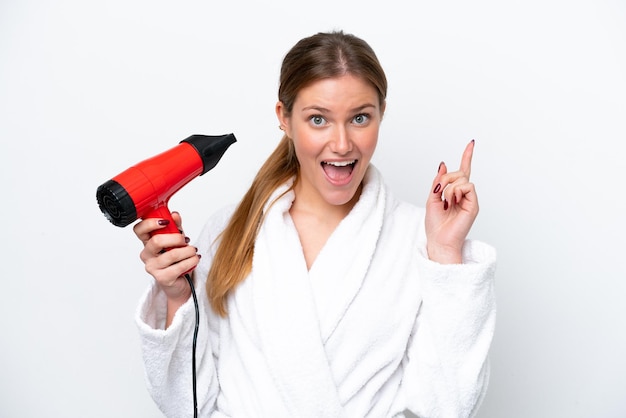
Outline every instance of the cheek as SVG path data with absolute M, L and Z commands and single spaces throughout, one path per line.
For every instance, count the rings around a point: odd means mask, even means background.
M 312 149 L 305 144 L 299 143 L 294 141 L 295 154 L 300 166 L 300 170 L 304 170 L 305 172 L 310 171 L 312 166 L 314 166 L 316 161 L 315 154 Z
M 377 146 L 377 139 L 378 141 L 377 134 L 372 140 L 370 143 L 369 148 L 369 153 L 372 154 L 373 154 Z
M 369 134 L 366 137 L 362 138 L 361 147 L 361 152 L 369 157 L 373 155 L 377 146 L 378 136 L 378 130 Z
M 324 141 L 314 135 L 300 133 L 296 132 L 296 136 L 292 138 L 296 154 L 301 163 L 306 159 L 310 160 L 314 160 L 322 151 L 324 147 Z

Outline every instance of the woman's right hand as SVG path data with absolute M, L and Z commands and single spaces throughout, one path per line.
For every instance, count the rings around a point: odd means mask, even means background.
M 176 309 L 187 301 L 191 294 L 190 286 L 184 275 L 194 269 L 198 263 L 200 258 L 196 247 L 188 245 L 189 240 L 182 231 L 182 221 L 180 215 L 176 212 L 172 212 L 172 217 L 181 233 L 154 234 L 154 232 L 165 227 L 168 221 L 154 218 L 149 218 L 136 223 L 133 229 L 138 238 L 142 241 L 144 247 L 140 254 L 140 258 L 144 262 L 146 271 L 153 276 L 159 286 L 167 296 L 168 302 L 168 318 L 173 315 Z M 170 312 L 173 308 L 174 312 Z

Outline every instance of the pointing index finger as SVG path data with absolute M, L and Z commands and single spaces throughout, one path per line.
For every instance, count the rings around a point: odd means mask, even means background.
M 475 141 L 476 140 L 472 139 L 465 149 L 462 158 L 460 167 L 460 171 L 464 172 L 469 179 L 471 172 L 471 165 Z

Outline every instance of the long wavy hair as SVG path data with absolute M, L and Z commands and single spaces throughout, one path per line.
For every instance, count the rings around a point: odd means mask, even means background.
M 219 238 L 219 244 L 207 280 L 206 288 L 208 299 L 214 311 L 223 317 L 227 315 L 226 301 L 229 295 L 251 272 L 256 236 L 264 215 L 263 210 L 274 191 L 290 179 L 294 179 L 292 187 L 298 182 L 300 167 L 291 138 L 284 134 L 277 147 L 262 166 L 235 211 L 229 222 Z M 387 80 L 379 61 L 373 50 L 364 40 L 342 31 L 334 31 L 316 34 L 301 40 L 285 55 L 282 63 L 278 96 L 285 110 L 285 116 L 290 117 L 298 93 L 301 89 L 319 80 L 349 75 L 360 77 L 373 85 L 377 92 L 381 107 L 385 103 L 387 91 Z

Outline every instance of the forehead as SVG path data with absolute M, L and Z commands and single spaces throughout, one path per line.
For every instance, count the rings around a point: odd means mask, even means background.
M 306 86 L 299 91 L 293 109 L 297 111 L 310 106 L 322 107 L 326 109 L 330 109 L 347 107 L 350 108 L 367 105 L 378 106 L 378 95 L 376 90 L 373 85 L 363 78 L 352 75 L 344 75 L 342 76 L 318 80 Z

